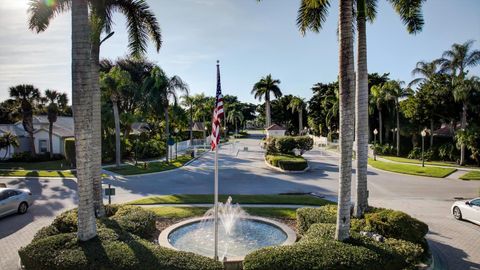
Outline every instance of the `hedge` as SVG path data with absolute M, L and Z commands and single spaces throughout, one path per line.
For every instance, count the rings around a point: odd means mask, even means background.
M 299 242 L 290 246 L 281 246 L 264 248 L 253 252 L 247 255 L 243 263 L 245 270 L 293 270 L 316 269 L 350 269 L 367 270 L 383 269 L 376 266 L 381 259 L 375 252 L 363 247 L 351 245 L 333 240 L 321 239 L 316 239 L 311 241 Z
M 64 144 L 65 158 L 70 164 L 72 168 L 75 168 L 76 166 L 76 157 L 75 142 L 74 138 L 67 138 L 66 140 L 65 138 Z
M 291 155 L 278 154 L 274 155 L 270 154 L 265 157 L 268 163 L 272 165 L 273 166 L 280 168 L 284 170 L 295 171 L 301 171 L 307 168 L 308 167 L 308 163 L 307 162 L 304 158 L 299 156 L 299 157 Z
M 305 136 L 291 137 L 293 136 L 285 136 L 283 137 L 270 137 L 266 140 L 264 144 L 267 154 L 274 154 L 278 153 L 283 154 L 293 154 L 295 148 L 296 149 L 301 150 L 302 154 L 307 151 L 311 150 L 313 147 L 313 140 L 311 137 Z
M 297 229 L 300 234 L 304 234 L 309 229 L 312 224 L 317 223 L 332 223 L 332 224 L 336 223 L 336 219 L 337 205 L 326 205 L 316 208 L 301 208 L 297 209 Z
M 221 263 L 206 257 L 187 252 L 176 251 L 161 247 L 132 234 L 122 231 L 118 231 L 106 228 L 98 228 L 97 237 L 85 242 L 78 242 L 76 232 L 59 234 L 35 241 L 19 250 L 21 260 L 26 269 L 47 270 L 114 269 L 124 270 L 131 269 L 138 269 L 187 270 L 223 270 Z

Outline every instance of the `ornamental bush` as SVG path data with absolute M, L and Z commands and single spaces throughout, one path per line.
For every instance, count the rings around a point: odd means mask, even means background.
M 337 205 L 326 205 L 316 208 L 301 208 L 297 209 L 296 213 L 297 219 L 297 229 L 300 234 L 304 234 L 309 229 L 312 224 L 317 223 L 332 223 L 332 224 L 336 223 L 336 219 Z
M 297 149 L 297 142 L 294 137 L 288 136 L 284 136 L 286 137 L 278 137 L 280 138 L 276 139 L 275 146 L 278 152 L 284 154 L 293 154 L 293 151 L 296 147 Z
M 291 171 L 301 171 L 307 168 L 308 167 L 308 163 L 307 162 L 303 157 L 290 155 L 280 154 L 278 154 L 274 155 L 270 154 L 266 156 L 266 158 L 267 162 L 272 165 L 281 169 Z

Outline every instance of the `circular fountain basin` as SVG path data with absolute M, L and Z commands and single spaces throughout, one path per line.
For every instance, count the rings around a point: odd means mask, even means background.
M 255 250 L 269 246 L 287 245 L 295 242 L 296 238 L 295 232 L 287 226 L 281 223 L 260 217 L 248 216 L 239 219 L 228 235 L 219 223 L 218 252 L 219 258 L 225 261 L 242 261 L 245 255 Z M 159 245 L 173 249 L 192 252 L 209 257 L 214 257 L 214 223 L 212 218 L 194 218 L 173 225 L 162 231 L 159 237 Z

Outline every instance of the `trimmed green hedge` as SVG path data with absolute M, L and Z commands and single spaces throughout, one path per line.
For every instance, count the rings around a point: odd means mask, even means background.
M 337 205 L 327 205 L 316 208 L 301 208 L 297 209 L 297 229 L 300 234 L 304 234 L 309 229 L 312 224 L 317 223 L 332 223 L 332 224 L 336 223 L 336 219 Z
M 295 171 L 301 171 L 307 168 L 308 167 L 308 163 L 307 162 L 303 157 L 290 155 L 279 154 L 277 155 L 267 155 L 266 158 L 267 162 L 273 166 L 280 168 L 284 170 Z
M 121 270 L 138 269 L 187 270 L 223 270 L 222 264 L 209 258 L 186 252 L 176 251 L 161 247 L 132 234 L 105 228 L 99 228 L 97 237 L 85 242 L 78 241 L 75 232 L 55 235 L 38 240 L 19 250 L 19 254 L 25 269 L 48 270 L 117 269 Z
M 311 150 L 313 147 L 313 139 L 308 136 L 299 136 L 295 137 L 289 136 L 285 136 L 283 137 L 271 137 L 266 140 L 264 144 L 267 154 L 278 154 L 276 153 L 284 154 L 288 154 L 286 155 L 293 154 L 293 149 L 299 149 L 303 152 Z
M 364 247 L 355 246 L 332 240 L 320 239 L 316 239 L 311 241 L 299 242 L 290 246 L 281 246 L 264 248 L 253 252 L 246 256 L 244 262 L 244 270 L 294 270 L 317 269 L 350 269 L 367 270 L 384 269 L 377 266 L 377 262 L 382 259 L 374 252 Z

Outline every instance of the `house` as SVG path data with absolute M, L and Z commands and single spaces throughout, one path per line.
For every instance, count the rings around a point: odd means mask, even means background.
M 65 139 L 74 137 L 74 128 L 73 117 L 65 117 L 59 116 L 53 126 L 52 133 L 53 153 L 65 155 L 64 146 Z M 49 124 L 48 117 L 45 115 L 33 116 L 34 137 L 36 153 L 40 154 L 49 152 Z M 24 129 L 21 121 L 14 124 L 6 124 L 0 125 L 0 136 L 6 132 L 10 132 L 15 135 L 16 135 L 19 141 L 20 147 L 11 150 L 7 158 L 9 158 L 15 153 L 30 151 L 30 145 L 29 134 Z M 0 157 L 4 157 L 6 149 L 2 149 L 0 152 Z
M 285 136 L 286 130 L 285 128 L 277 124 L 272 124 L 272 125 L 266 128 L 266 134 L 267 138 L 272 137 L 276 137 Z

